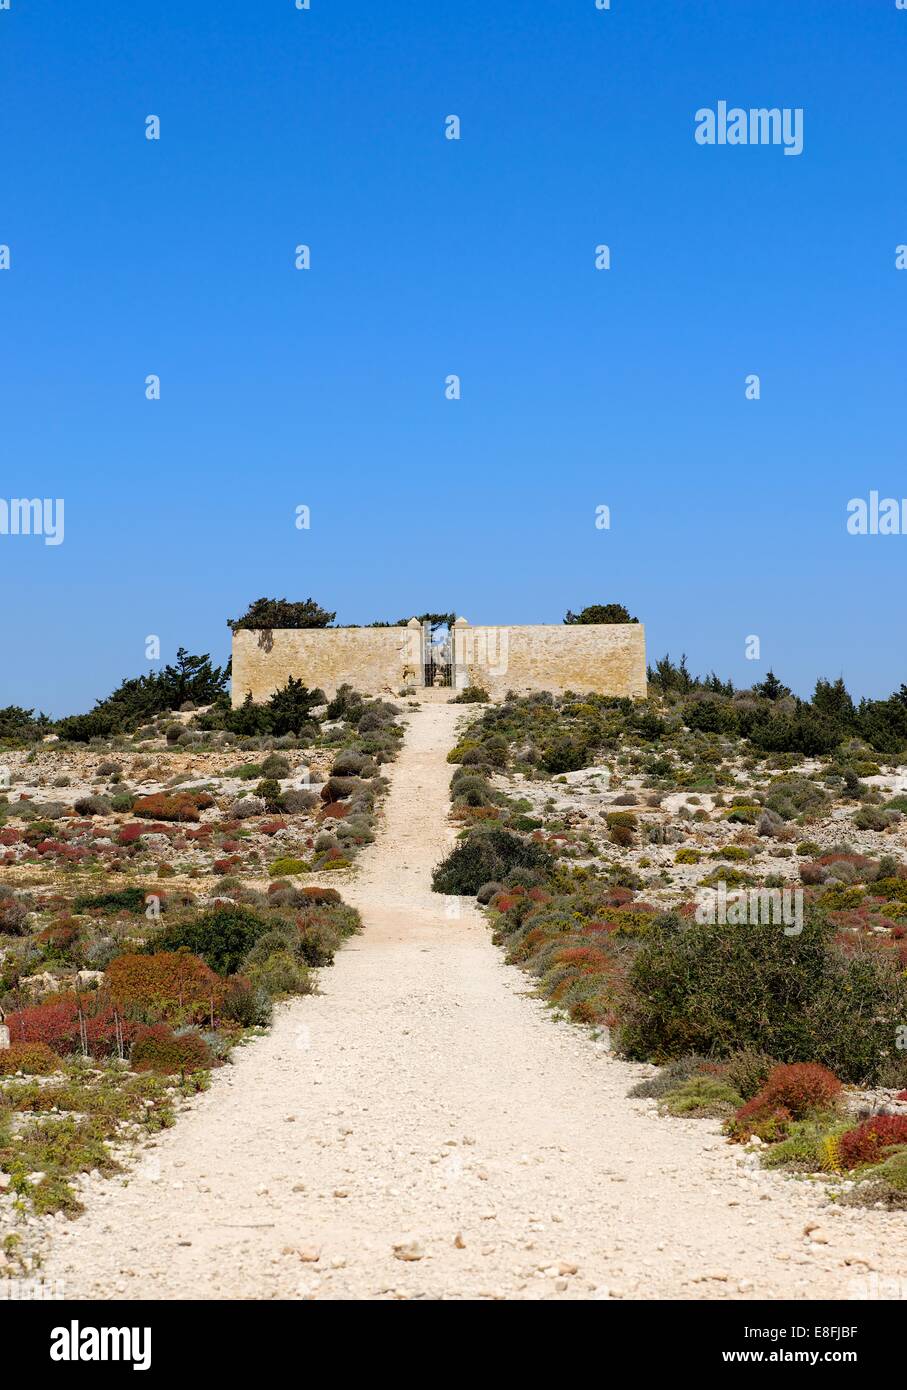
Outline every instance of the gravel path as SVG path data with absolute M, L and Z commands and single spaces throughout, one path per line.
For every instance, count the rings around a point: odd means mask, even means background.
M 362 910 L 366 928 L 322 975 L 322 994 L 281 1007 L 271 1034 L 235 1054 L 235 1064 L 213 1074 L 212 1086 L 143 1157 L 128 1179 L 90 1184 L 83 1218 L 54 1227 L 45 1261 L 46 1278 L 63 1280 L 66 1297 L 237 1298 L 844 1297 L 871 1294 L 876 1277 L 907 1279 L 903 1216 L 836 1210 L 810 1185 L 756 1170 L 747 1156 L 721 1139 L 716 1122 L 660 1119 L 652 1103 L 627 1100 L 627 1089 L 644 1069 L 620 1062 L 529 997 L 526 977 L 505 963 L 473 905 L 429 893 L 429 872 L 453 840 L 447 821 L 448 752 L 461 709 L 428 703 L 409 720 L 378 841 L 361 856 L 359 876 L 345 895 Z

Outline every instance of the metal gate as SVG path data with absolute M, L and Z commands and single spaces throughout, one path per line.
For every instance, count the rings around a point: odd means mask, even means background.
M 433 642 L 434 632 L 426 623 L 425 642 L 424 682 L 426 687 L 450 687 L 452 683 L 451 640 L 450 634 L 442 643 Z

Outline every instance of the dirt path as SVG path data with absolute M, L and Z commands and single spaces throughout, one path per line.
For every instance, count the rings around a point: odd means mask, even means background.
M 449 750 L 460 709 L 428 704 L 412 717 L 403 751 L 393 770 L 383 829 L 348 896 L 362 911 L 367 928 L 322 976 L 323 994 L 281 1008 L 271 1035 L 236 1053 L 236 1063 L 214 1074 L 211 1088 L 150 1151 L 126 1182 L 98 1182 L 82 1219 L 54 1228 L 46 1276 L 64 1281 L 66 1297 L 247 1298 L 499 1297 L 844 1297 L 871 1293 L 874 1274 L 907 1278 L 903 1216 L 837 1211 L 806 1185 L 755 1170 L 740 1150 L 726 1145 L 712 1122 L 660 1120 L 651 1102 L 628 1101 L 625 1093 L 640 1069 L 619 1062 L 527 996 L 527 978 L 504 963 L 475 907 L 429 893 L 429 874 L 453 838 L 446 819 Z M 820 1222 L 827 1244 L 805 1241 L 807 1223 Z M 419 1259 L 399 1259 L 393 1246 L 411 1242 Z

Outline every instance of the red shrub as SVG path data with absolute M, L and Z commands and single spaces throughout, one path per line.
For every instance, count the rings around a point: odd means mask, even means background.
M 339 801 L 329 803 L 324 806 L 322 810 L 322 817 L 329 818 L 343 819 L 350 813 L 350 807 Z
M 209 1016 L 221 993 L 222 985 L 220 978 L 199 957 L 183 952 L 160 952 L 153 955 L 125 954 L 114 959 L 108 967 L 107 973 L 112 999 L 125 1010 L 147 1019 L 187 1019 L 200 1020 Z
M 539 887 L 533 887 L 528 890 L 528 895 L 531 900 L 536 903 L 541 904 L 551 901 L 551 894 L 545 890 Z
M 609 934 L 617 931 L 618 923 L 614 921 L 592 921 L 584 924 L 583 931 L 596 934 Z
M 9 828 L 4 828 L 0 830 L 0 845 L 9 846 L 21 841 L 22 835 L 20 831 Z
M 794 1118 L 801 1119 L 813 1113 L 829 1109 L 835 1102 L 842 1089 L 842 1084 L 830 1070 L 815 1063 L 794 1063 L 790 1064 L 780 1064 L 771 1071 L 761 1091 L 753 1099 L 760 1102 L 763 1109 L 768 1110 L 781 1106 L 787 1109 Z
M 557 963 L 571 966 L 583 974 L 599 973 L 611 969 L 611 962 L 609 957 L 604 951 L 592 946 L 575 946 L 562 948 L 554 953 L 553 960 Z
M 130 845 L 136 843 L 143 834 L 151 833 L 151 828 L 137 823 L 131 823 L 122 827 L 119 833 L 118 840 L 121 845 Z
M 221 858 L 213 861 L 212 868 L 213 872 L 220 874 L 227 874 L 230 869 L 241 863 L 241 857 L 236 854 L 226 858 Z
M 66 1055 L 81 1051 L 81 1034 L 79 1022 L 79 998 L 74 993 L 49 997 L 44 1003 L 9 1014 L 6 1021 L 10 1029 L 11 1042 L 43 1042 L 57 1054 Z M 89 1054 L 97 1057 L 110 1055 L 116 1051 L 117 1022 L 121 1027 L 124 1038 L 127 1043 L 134 1032 L 134 1025 L 124 1019 L 105 997 L 96 993 L 80 997 Z
M 153 793 L 135 800 L 132 810 L 133 814 L 144 818 L 169 822 L 197 822 L 199 818 L 199 809 L 193 797 L 183 793 L 171 795 L 163 793 Z
M 907 1115 L 877 1115 L 841 1135 L 839 1142 L 839 1150 L 842 1166 L 852 1168 L 864 1163 L 879 1161 L 885 1148 L 891 1145 L 907 1144 Z
M 334 904 L 342 901 L 340 893 L 333 888 L 310 885 L 299 890 L 304 897 L 315 904 Z
M 38 933 L 37 941 L 59 953 L 65 953 L 76 943 L 80 934 L 78 926 L 70 922 L 61 921 L 52 924 Z
M 205 1041 L 199 1034 L 191 1032 L 177 1035 L 163 1023 L 140 1029 L 131 1049 L 131 1063 L 133 1070 L 140 1072 L 149 1071 L 164 1074 L 185 1073 L 209 1068 L 213 1063 L 214 1059 Z
M 278 831 L 286 828 L 286 822 L 281 820 L 273 820 L 261 824 L 258 828 L 261 833 L 268 835 L 275 835 Z
M 732 1126 L 733 1136 L 742 1140 L 754 1135 L 770 1142 L 783 1137 L 790 1119 L 800 1119 L 832 1107 L 842 1089 L 840 1081 L 827 1069 L 815 1063 L 778 1064 L 770 1073 L 762 1089 L 737 1111 Z
M 29 1075 L 49 1074 L 59 1068 L 59 1058 L 53 1050 L 42 1042 L 20 1042 L 11 1044 L 9 1048 L 0 1050 L 0 1075 L 9 1075 L 19 1071 Z

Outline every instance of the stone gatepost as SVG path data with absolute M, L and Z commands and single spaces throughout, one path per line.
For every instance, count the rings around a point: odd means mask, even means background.
M 423 687 L 425 683 L 425 665 L 424 636 L 422 625 L 414 616 L 408 621 L 404 652 L 404 664 L 415 669 L 415 678 L 403 683 Z
M 8 1049 L 10 1046 L 10 1034 L 9 1027 L 5 1025 L 5 1015 L 1 1007 L 0 1010 L 0 1049 Z
M 468 648 L 469 638 L 468 630 L 470 625 L 464 617 L 459 617 L 455 621 L 450 631 L 451 648 L 452 686 L 459 690 L 465 689 L 469 684 L 469 675 L 467 663 L 469 654 Z

